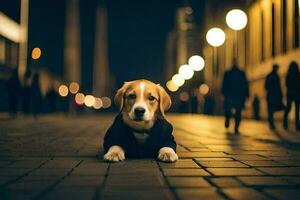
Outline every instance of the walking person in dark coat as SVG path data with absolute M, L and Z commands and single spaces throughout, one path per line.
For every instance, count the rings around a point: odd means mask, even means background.
M 32 83 L 31 85 L 31 89 L 32 107 L 32 112 L 34 117 L 36 118 L 39 113 L 40 113 L 41 109 L 42 97 L 39 80 L 39 74 L 37 73 L 35 73 L 33 77 Z
M 20 95 L 20 84 L 18 76 L 18 72 L 16 68 L 12 73 L 12 74 L 7 83 L 8 96 L 9 112 L 12 117 L 13 117 L 17 114 L 19 101 Z
M 232 116 L 232 109 L 236 110 L 235 111 L 235 134 L 238 134 L 239 130 L 239 127 L 241 119 L 241 113 L 244 106 L 245 101 L 249 96 L 248 82 L 245 74 L 244 71 L 240 70 L 236 64 L 234 64 L 231 69 L 225 72 L 224 77 L 222 88 L 222 95 L 223 93 L 225 99 L 224 103 L 225 117 L 225 125 L 226 129 L 228 129 L 230 124 L 230 119 Z
M 274 63 L 272 72 L 267 75 L 265 82 L 265 89 L 267 93 L 268 116 L 268 120 L 270 129 L 274 130 L 275 128 L 274 122 L 274 118 L 273 116 L 274 112 L 279 111 L 284 109 L 284 106 L 282 100 L 283 96 L 281 88 L 280 79 L 278 73 L 279 65 L 275 64 Z
M 300 130 L 299 113 L 300 93 L 300 88 L 299 90 L 300 84 L 300 75 L 298 65 L 297 63 L 293 61 L 289 66 L 288 72 L 286 78 L 287 98 L 287 104 L 285 109 L 283 125 L 286 130 L 288 129 L 288 115 L 291 109 L 291 106 L 294 101 L 295 104 L 295 125 L 297 130 Z
M 260 101 L 258 95 L 255 95 L 252 103 L 253 117 L 254 119 L 258 121 L 259 120 L 261 119 L 260 114 Z

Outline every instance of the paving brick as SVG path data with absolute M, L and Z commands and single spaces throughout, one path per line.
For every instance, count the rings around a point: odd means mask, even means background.
M 245 167 L 247 168 L 248 166 L 240 162 L 236 161 L 198 161 L 198 163 L 205 167 L 224 167 L 222 168 L 227 167 Z
M 257 169 L 261 170 L 267 174 L 272 175 L 300 175 L 300 167 L 262 167 Z
M 178 196 L 181 200 L 197 200 L 201 199 L 210 200 L 220 200 L 224 199 L 220 194 L 219 195 L 215 189 L 206 188 L 202 189 L 196 188 L 198 189 L 194 189 L 188 188 L 190 189 L 177 189 L 175 190 Z
M 179 153 L 178 154 L 179 158 L 192 158 L 209 157 L 226 157 L 229 155 L 222 153 L 224 152 L 181 152 Z
M 51 192 L 46 194 L 42 199 L 45 200 L 52 200 L 63 199 L 82 200 L 92 200 L 95 195 L 96 191 L 96 188 L 82 188 L 74 187 L 76 188 L 68 187 L 58 187 L 51 191 Z
M 234 178 L 228 177 L 221 177 L 217 178 L 210 178 L 211 183 L 212 182 L 219 187 L 240 187 L 241 185 L 241 183 Z
M 20 176 L 25 175 L 31 171 L 33 169 L 27 168 L 1 168 L 0 172 L 0 176 Z
M 241 200 L 239 199 L 248 200 L 254 200 L 252 199 L 259 200 L 264 200 L 269 199 L 261 193 L 254 190 L 255 189 L 247 188 L 226 188 L 228 189 L 223 189 L 223 192 L 232 199 L 235 200 Z
M 164 200 L 171 200 L 175 199 L 171 193 L 168 189 L 151 189 L 147 188 L 146 190 L 141 189 L 137 190 L 132 189 L 122 189 L 108 188 L 104 188 L 101 192 L 99 199 L 119 200 L 121 199 L 140 200 L 151 200 L 155 199 Z
M 168 177 L 167 179 L 170 185 L 170 186 L 175 187 L 210 187 L 210 184 L 204 179 L 200 177 Z
M 64 176 L 68 174 L 70 171 L 71 173 L 71 169 L 48 169 L 40 168 L 35 170 L 30 173 L 31 176 Z
M 112 187 L 117 188 L 128 188 L 135 189 L 143 187 L 141 188 L 150 188 L 165 187 L 166 185 L 164 180 L 162 176 L 160 175 L 153 176 L 149 176 L 142 174 L 125 174 L 121 175 L 117 174 L 118 175 L 109 175 L 105 183 L 105 186 L 112 188 Z
M 79 164 L 80 160 L 61 159 L 53 159 L 55 160 L 51 160 L 46 163 L 41 167 L 43 168 L 72 168 Z
M 159 165 L 164 168 L 200 168 L 193 160 L 189 159 L 181 159 L 174 163 L 167 163 L 159 162 Z
M 81 187 L 99 187 L 103 184 L 104 178 L 104 176 L 67 176 L 60 182 L 59 186 L 68 186 L 72 187 L 76 186 Z
M 165 176 L 210 176 L 210 174 L 204 170 L 202 169 L 163 169 L 163 172 Z
M 206 169 L 214 175 L 219 176 L 232 176 L 249 175 L 262 175 L 262 173 L 252 168 L 208 168 Z
M 233 161 L 233 159 L 228 157 L 220 157 L 216 158 L 195 158 L 196 161 Z
M 271 159 L 257 155 L 231 155 L 229 156 L 235 159 L 235 160 L 246 161 L 262 160 L 271 160 Z
M 300 190 L 298 189 L 265 189 L 264 192 L 268 194 L 274 198 L 278 199 L 279 200 L 285 200 L 300 199 Z
M 278 162 L 272 161 L 261 161 L 255 160 L 257 161 L 241 161 L 244 163 L 251 166 L 256 167 L 273 167 L 282 166 L 286 166 L 283 164 Z
M 285 185 L 293 185 L 284 179 L 279 177 L 257 176 L 259 177 L 257 177 L 238 177 L 239 180 L 245 184 L 251 186 L 268 186 Z

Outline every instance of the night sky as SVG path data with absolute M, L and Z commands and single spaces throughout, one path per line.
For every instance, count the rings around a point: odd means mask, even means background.
M 137 0 L 111 0 L 106 2 L 108 13 L 108 22 L 109 64 L 111 73 L 116 79 L 118 87 L 124 81 L 142 78 L 149 79 L 164 84 L 164 66 L 165 42 L 167 33 L 174 28 L 175 16 L 176 9 L 183 4 L 181 0 L 149 0 L 145 1 Z M 30 0 L 30 6 L 29 49 L 38 46 L 42 48 L 43 54 L 39 64 L 47 68 L 55 74 L 63 75 L 63 48 L 65 13 L 65 5 L 62 0 Z M 94 26 L 95 9 L 97 4 L 97 0 L 86 0 L 80 2 L 81 22 L 81 32 L 82 36 L 81 40 L 82 54 L 83 86 L 87 91 L 91 89 L 91 68 L 93 61 Z M 1 9 L 12 18 L 18 20 L 19 5 L 18 0 L 4 0 L 1 4 Z M 201 24 L 203 3 L 204 0 L 191 0 L 190 2 L 194 10 L 194 14 L 196 23 Z

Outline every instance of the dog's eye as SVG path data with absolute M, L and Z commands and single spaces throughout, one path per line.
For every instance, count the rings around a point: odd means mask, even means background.
M 154 101 L 155 99 L 155 97 L 154 96 L 150 96 L 147 98 L 151 101 Z
M 136 99 L 136 95 L 135 94 L 132 94 L 128 95 L 128 98 L 132 100 L 135 99 Z

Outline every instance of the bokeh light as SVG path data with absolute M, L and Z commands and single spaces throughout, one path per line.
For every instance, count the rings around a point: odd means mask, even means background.
M 65 85 L 60 85 L 58 91 L 60 96 L 65 97 L 68 95 L 69 91 L 68 92 L 68 87 Z
M 185 82 L 184 78 L 179 75 L 180 74 L 176 74 L 172 77 L 172 81 L 176 86 L 181 87 Z
M 205 64 L 205 61 L 204 60 L 201 56 L 197 55 L 193 55 L 195 56 L 191 56 L 188 61 L 189 66 L 195 71 L 200 71 L 204 68 Z
M 79 91 L 79 84 L 75 82 L 73 82 L 69 85 L 69 89 L 70 93 L 75 94 Z
M 189 100 L 189 96 L 188 92 L 181 92 L 179 95 L 179 97 L 180 101 L 184 101 L 185 102 Z
M 33 49 L 32 52 L 32 59 L 36 59 L 35 60 L 40 58 L 41 56 L 41 49 L 37 47 Z
M 228 26 L 232 29 L 236 30 L 240 30 L 244 28 L 247 24 L 247 16 L 245 12 L 239 9 L 234 9 L 230 11 L 229 11 L 226 16 L 226 22 Z
M 199 90 L 200 94 L 205 95 L 209 92 L 209 86 L 206 84 L 201 84 L 199 88 Z
M 225 39 L 225 34 L 223 30 L 219 28 L 215 28 L 217 27 L 213 28 L 212 28 L 207 32 L 206 37 L 207 42 L 212 46 L 215 47 L 221 46 L 224 43 Z
M 94 105 L 95 101 L 95 97 L 91 95 L 86 95 L 84 100 L 84 104 L 88 107 L 92 107 Z
M 108 109 L 111 105 L 111 99 L 108 97 L 102 97 L 101 99 L 103 104 L 102 107 L 106 109 L 107 107 Z
M 171 79 L 170 82 L 169 80 L 166 84 L 166 88 L 167 87 L 169 91 L 174 92 L 176 92 L 179 88 L 179 86 L 175 84 Z
M 85 100 L 85 95 L 82 93 L 77 93 L 75 96 L 75 102 L 79 105 L 83 105 Z
M 100 109 L 103 105 L 103 103 L 101 99 L 99 98 L 95 98 L 95 101 L 93 107 L 95 109 Z
M 179 71 L 179 75 L 186 80 L 191 79 L 193 77 L 194 73 L 194 72 L 189 65 L 182 65 L 181 67 L 180 65 Z

